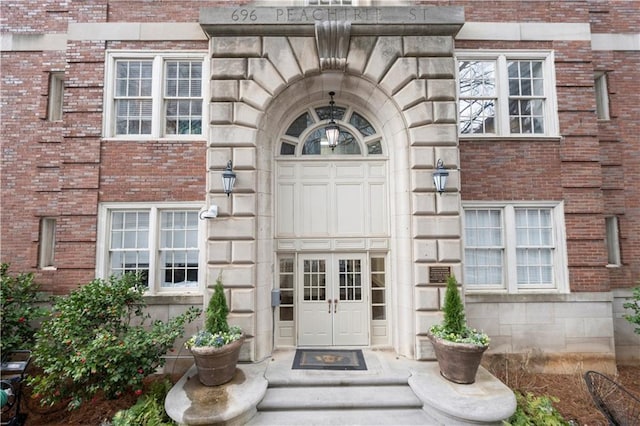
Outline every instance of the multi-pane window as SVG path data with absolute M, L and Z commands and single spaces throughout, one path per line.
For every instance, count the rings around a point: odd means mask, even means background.
M 566 291 L 566 263 L 564 259 L 564 244 L 561 205 L 553 206 L 494 205 L 484 206 L 466 206 L 464 212 L 464 281 L 468 290 L 485 290 L 506 291 L 512 293 L 525 290 L 539 290 Z
M 203 105 L 203 57 L 174 58 L 168 55 L 149 55 L 141 57 L 130 54 L 120 54 L 117 58 L 115 52 L 111 57 L 109 69 L 113 76 L 112 85 L 112 106 L 106 109 L 106 136 L 123 137 L 127 136 L 150 137 L 170 137 L 196 135 L 202 135 Z
M 516 227 L 516 249 L 517 271 L 517 282 L 519 286 L 530 285 L 553 285 L 553 255 L 554 245 L 551 209 L 544 209 L 523 208 L 515 209 Z
M 294 258 L 292 257 L 281 258 L 279 262 L 279 283 L 280 295 L 279 318 L 282 321 L 294 321 Z
M 152 61 L 122 61 L 116 63 L 115 105 L 116 113 L 116 135 L 128 135 L 151 134 L 152 111 L 152 71 L 153 65 Z
M 297 117 L 289 126 L 282 137 L 280 149 L 280 156 L 303 156 L 303 158 L 314 158 L 311 156 L 343 155 L 374 156 L 383 154 L 382 140 L 371 122 L 361 114 L 347 107 L 337 106 L 333 107 L 333 118 L 339 128 L 339 136 L 337 146 L 332 149 L 329 146 L 326 136 L 325 126 L 331 119 L 331 110 L 329 106 L 321 106 L 309 109 Z
M 198 217 L 196 212 L 190 211 L 161 211 L 160 216 L 160 245 L 159 249 L 160 259 L 160 284 L 162 288 L 181 287 L 193 287 L 198 285 L 198 258 L 199 254 L 198 243 Z
M 543 65 L 542 61 L 538 61 L 521 60 L 519 61 L 507 61 L 508 75 L 509 99 L 509 116 L 510 132 L 513 134 L 544 134 L 544 105 L 545 101 L 543 71 Z
M 372 320 L 386 320 L 386 285 L 385 262 L 385 257 L 371 257 L 371 292 Z
M 362 288 L 362 267 L 360 259 L 339 259 L 339 299 L 342 301 L 359 301 L 363 299 Z
M 167 61 L 165 79 L 165 104 L 166 108 L 165 121 L 165 134 L 202 134 L 202 63 L 190 61 Z
M 326 300 L 326 267 L 325 260 L 321 259 L 310 259 L 308 260 L 304 260 L 303 280 L 303 299 L 306 301 L 322 301 Z
M 504 248 L 503 237 L 502 211 L 498 209 L 474 209 L 465 212 L 465 281 L 470 285 L 484 285 L 501 286 L 503 281 Z
M 103 262 L 105 275 L 118 275 L 129 272 L 140 273 L 150 292 L 166 290 L 189 290 L 198 289 L 199 256 L 198 231 L 198 210 L 189 208 L 139 208 L 105 208 L 105 232 L 107 250 Z
M 528 53 L 497 54 L 490 52 L 466 52 L 458 53 L 459 131 L 461 135 L 478 135 L 501 136 L 517 135 L 522 136 L 557 136 L 557 114 L 555 104 L 552 54 Z

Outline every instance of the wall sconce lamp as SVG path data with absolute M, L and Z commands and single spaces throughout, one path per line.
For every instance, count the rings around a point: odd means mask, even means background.
M 449 173 L 444 167 L 443 161 L 440 159 L 438 159 L 436 169 L 433 173 L 433 178 L 436 190 L 440 194 L 445 191 L 447 177 L 449 176 Z
M 224 191 L 228 196 L 233 192 L 233 188 L 236 180 L 236 175 L 232 169 L 232 162 L 233 161 L 229 160 L 226 168 L 222 174 L 222 183 Z
M 325 128 L 325 132 L 328 144 L 332 151 L 334 150 L 338 143 L 340 131 L 334 120 L 334 101 L 333 96 L 336 94 L 332 90 L 329 94 L 331 98 L 330 103 L 330 120 L 329 124 Z

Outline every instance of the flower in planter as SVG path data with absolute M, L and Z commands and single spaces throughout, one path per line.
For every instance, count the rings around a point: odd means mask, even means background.
M 212 333 L 206 330 L 202 330 L 197 333 L 188 339 L 185 344 L 187 348 L 196 347 L 216 347 L 218 348 L 240 339 L 242 333 L 240 328 L 236 326 L 231 326 L 228 332 L 222 332 Z

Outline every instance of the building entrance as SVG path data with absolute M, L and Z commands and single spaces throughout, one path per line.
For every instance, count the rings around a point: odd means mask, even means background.
M 365 345 L 369 344 L 368 297 L 369 293 L 368 278 L 369 274 L 366 268 L 366 258 L 364 254 L 305 254 L 298 257 L 298 293 L 299 297 L 298 342 L 299 346 L 342 346 Z

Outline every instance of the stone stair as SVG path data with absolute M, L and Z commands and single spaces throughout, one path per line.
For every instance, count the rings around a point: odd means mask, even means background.
M 367 366 L 366 371 L 333 371 L 292 369 L 295 350 L 274 351 L 270 358 L 257 363 L 239 364 L 233 381 L 218 387 L 205 387 L 199 383 L 194 365 L 170 391 L 165 400 L 165 410 L 173 420 L 182 425 L 210 425 L 223 424 L 229 426 L 254 425 L 430 425 L 463 426 L 476 425 L 499 425 L 515 411 L 516 403 L 513 392 L 483 368 L 478 371 L 475 385 L 456 385 L 441 377 L 437 363 L 407 360 L 389 351 L 363 350 Z
M 258 405 L 258 413 L 248 424 L 253 425 L 389 425 L 393 424 L 412 425 L 421 425 L 438 423 L 422 409 L 423 403 L 410 388 L 406 378 L 382 378 L 370 377 L 355 382 L 345 383 L 342 375 L 329 375 L 323 376 L 321 381 L 314 381 L 307 378 L 296 383 L 290 381 L 286 383 L 270 382 L 264 398 Z

